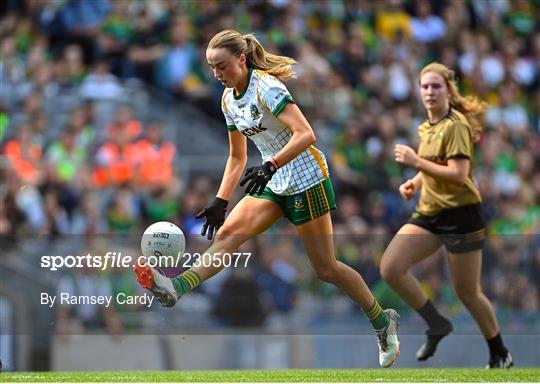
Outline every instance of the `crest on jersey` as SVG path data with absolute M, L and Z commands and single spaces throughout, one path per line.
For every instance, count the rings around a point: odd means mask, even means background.
M 252 104 L 251 105 L 250 110 L 252 119 L 256 119 L 260 116 L 260 112 L 256 105 Z

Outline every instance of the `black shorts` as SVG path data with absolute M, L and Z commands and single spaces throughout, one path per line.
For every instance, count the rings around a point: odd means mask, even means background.
M 485 239 L 485 225 L 482 213 L 481 204 L 475 204 L 444 210 L 433 216 L 427 216 L 415 211 L 407 223 L 416 225 L 425 229 L 438 236 L 441 240 L 449 252 L 456 253 L 462 253 L 482 249 Z

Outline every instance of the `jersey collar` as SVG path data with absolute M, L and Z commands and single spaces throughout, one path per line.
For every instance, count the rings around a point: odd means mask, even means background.
M 427 120 L 430 126 L 432 127 L 438 124 L 442 121 L 449 116 L 452 110 L 452 107 L 450 106 L 446 114 L 437 121 L 433 123 L 429 120 L 429 117 Z
M 248 82 L 247 80 L 247 84 L 245 88 L 239 96 L 235 95 L 236 90 L 233 90 L 233 95 L 235 100 L 239 100 L 240 99 L 244 96 L 248 89 L 250 84 L 251 77 L 253 70 L 252 68 L 249 68 L 247 76 Z

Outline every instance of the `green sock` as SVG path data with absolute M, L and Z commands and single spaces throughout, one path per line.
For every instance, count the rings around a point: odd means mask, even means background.
M 373 304 L 367 309 L 362 309 L 365 315 L 371 323 L 375 330 L 381 330 L 385 328 L 389 323 L 388 317 L 383 311 L 376 299 L 375 298 Z
M 178 276 L 172 279 L 173 285 L 176 291 L 180 296 L 194 289 L 200 285 L 202 281 L 201 277 L 195 272 L 190 270 L 184 272 Z

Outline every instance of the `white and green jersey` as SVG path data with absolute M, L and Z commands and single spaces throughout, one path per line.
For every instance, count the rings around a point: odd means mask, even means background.
M 285 85 L 275 77 L 263 71 L 250 69 L 248 76 L 248 85 L 242 94 L 235 96 L 233 88 L 225 88 L 222 99 L 222 108 L 229 131 L 239 131 L 253 141 L 261 153 L 263 162 L 268 161 L 280 151 L 288 142 L 293 133 L 276 118 L 286 105 L 293 100 Z M 328 177 L 328 168 L 324 154 L 312 145 L 290 162 L 279 168 L 267 185 L 274 193 L 282 195 L 293 195 L 304 191 L 318 184 Z

